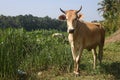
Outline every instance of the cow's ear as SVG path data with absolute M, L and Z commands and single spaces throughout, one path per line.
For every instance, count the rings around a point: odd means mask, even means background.
M 66 20 L 66 16 L 64 15 L 60 15 L 59 18 L 59 20 Z
M 84 17 L 84 15 L 82 14 L 78 14 L 78 19 L 83 19 Z

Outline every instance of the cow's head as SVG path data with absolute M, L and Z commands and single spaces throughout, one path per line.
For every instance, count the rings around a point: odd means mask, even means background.
M 82 18 L 83 15 L 81 14 L 77 14 L 81 11 L 82 7 L 81 5 L 81 8 L 78 10 L 69 10 L 65 11 L 60 8 L 60 11 L 65 14 L 59 16 L 59 19 L 62 20 L 66 20 L 67 22 L 68 29 L 67 30 L 68 33 L 73 33 L 76 27 L 77 21 Z

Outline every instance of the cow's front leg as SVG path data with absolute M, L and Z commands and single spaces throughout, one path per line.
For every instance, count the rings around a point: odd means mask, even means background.
M 76 59 L 76 52 L 73 42 L 71 42 L 71 47 L 72 55 L 74 62 Z
M 73 34 L 69 34 L 68 37 L 68 38 L 71 48 L 73 58 L 74 62 L 76 58 L 76 52 L 74 43 L 73 38 Z
M 80 59 L 82 55 L 83 48 L 81 48 L 80 47 L 79 52 L 75 60 L 76 66 L 76 68 L 74 72 L 77 77 L 79 74 L 79 65 Z
M 71 47 L 72 55 L 74 63 L 74 73 L 76 69 L 77 64 L 76 66 L 76 51 L 74 45 L 74 43 L 72 42 L 70 43 Z
M 96 67 L 97 57 L 96 48 L 94 49 L 92 49 L 93 57 L 94 58 L 93 65 L 93 69 L 97 68 Z

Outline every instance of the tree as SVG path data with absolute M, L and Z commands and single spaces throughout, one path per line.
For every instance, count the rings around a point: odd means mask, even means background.
M 101 8 L 98 9 L 98 11 L 103 12 L 103 16 L 105 19 L 114 18 L 116 15 L 118 10 L 117 7 L 117 1 L 115 0 L 104 0 L 99 3 L 97 4 L 102 6 L 101 7 Z
M 35 17 L 30 14 L 28 15 L 26 15 L 22 16 L 24 15 L 14 16 L 7 16 L 1 15 L 0 18 L 0 28 L 5 28 L 9 27 L 16 28 L 23 28 L 27 30 L 28 31 L 30 31 L 40 29 L 48 29 L 46 30 L 55 29 L 61 31 L 66 31 L 66 25 L 64 21 L 60 21 L 56 19 L 53 19 L 48 16 L 44 17 Z
M 119 18 L 120 14 L 120 8 L 119 10 L 120 6 L 120 0 L 104 0 L 99 3 L 97 4 L 102 6 L 101 7 L 101 8 L 98 9 L 99 12 L 102 12 L 103 16 L 103 17 L 105 20 L 104 21 L 104 25 L 108 31 L 113 32 L 114 32 L 119 28 L 118 23 L 120 16 Z

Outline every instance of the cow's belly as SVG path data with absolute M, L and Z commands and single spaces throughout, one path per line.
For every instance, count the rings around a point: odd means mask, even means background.
M 73 34 L 69 34 L 68 39 L 71 44 L 73 41 L 74 44 L 73 45 L 76 50 L 79 50 L 81 46 L 82 47 L 85 49 L 91 50 L 92 49 L 97 47 L 97 45 L 99 45 L 101 41 L 101 39 L 100 34 L 97 34 L 96 36 L 96 34 L 91 37 L 91 36 L 84 37 L 80 36 L 76 37 L 78 38 L 73 39 Z
M 88 45 L 83 48 L 89 50 L 96 48 L 98 44 L 91 44 L 93 45 Z
M 84 47 L 84 48 L 89 50 L 90 49 L 96 48 L 98 44 L 99 46 L 100 42 L 100 39 L 95 39 L 97 40 L 90 40 L 85 42 Z
M 100 43 L 100 38 L 98 37 L 99 38 L 92 40 L 94 39 L 89 39 L 79 40 L 75 42 L 75 46 L 77 49 L 77 50 L 81 47 L 83 47 L 83 49 L 87 49 L 90 50 L 97 47 Z

